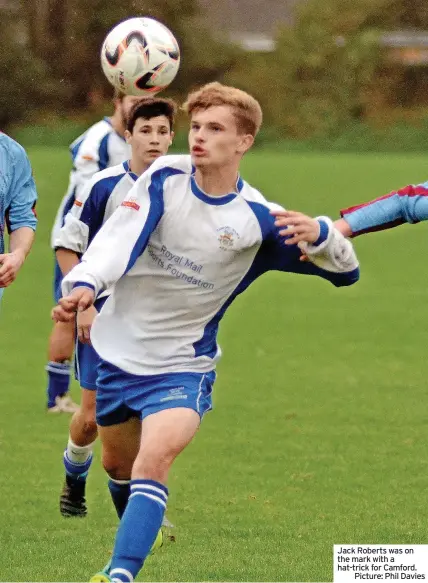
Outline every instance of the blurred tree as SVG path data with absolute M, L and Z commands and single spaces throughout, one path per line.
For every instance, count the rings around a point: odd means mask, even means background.
M 387 0 L 377 5 L 373 11 L 368 16 L 366 22 L 368 26 L 375 26 L 387 30 L 402 29 L 406 30 L 411 29 L 428 30 L 428 6 L 426 0 Z
M 89 0 L 20 0 L 21 12 L 13 11 L 14 27 L 10 28 L 5 18 L 0 19 L 0 32 L 9 49 L 0 55 L 0 68 L 13 71 L 8 88 L 3 91 L 2 103 L 11 102 L 16 108 L 12 95 L 33 77 L 34 102 L 55 103 L 55 107 L 80 110 L 112 94 L 112 90 L 103 76 L 99 61 L 99 50 L 106 33 L 118 22 L 132 16 L 151 16 L 161 21 L 175 33 L 181 48 L 182 58 L 180 70 L 168 93 L 181 98 L 189 88 L 216 79 L 232 83 L 250 91 L 258 97 L 264 108 L 266 122 L 277 127 L 281 132 L 296 136 L 334 134 L 342 124 L 363 118 L 376 100 L 383 104 L 386 95 L 406 95 L 407 82 L 402 71 L 391 72 L 385 65 L 379 40 L 381 31 L 401 29 L 428 29 L 428 6 L 426 0 L 322 0 L 306 0 L 297 3 L 294 25 L 277 30 L 277 47 L 273 53 L 249 54 L 230 44 L 224 32 L 212 30 L 201 14 L 198 0 Z M 13 30 L 17 31 L 21 44 L 10 38 Z M 19 68 L 12 66 L 18 59 L 22 62 Z M 19 6 L 11 0 L 11 6 Z
M 78 109 L 88 104 L 94 91 L 101 92 L 105 95 L 111 95 L 112 91 L 102 74 L 99 57 L 100 47 L 107 32 L 117 23 L 133 16 L 148 16 L 158 19 L 173 31 L 179 42 L 182 55 L 182 63 L 178 76 L 170 89 L 177 94 L 181 94 L 190 86 L 221 77 L 239 58 L 236 50 L 223 43 L 223 39 L 216 41 L 202 21 L 197 0 L 144 0 L 90 0 L 42 0 L 21 0 L 22 18 L 26 25 L 32 53 L 42 58 L 56 80 L 61 83 L 64 97 L 64 106 Z
M 366 27 L 366 20 L 375 8 L 383 4 L 385 0 L 323 0 L 322 8 L 317 0 L 299 3 L 294 26 L 280 29 L 278 33 L 276 50 L 272 53 L 259 57 L 246 85 L 251 85 L 262 102 L 267 120 L 276 124 L 282 132 L 292 136 L 303 137 L 310 135 L 332 133 L 345 122 L 364 114 L 364 88 L 374 80 L 380 57 L 380 49 L 376 30 Z M 246 81 L 242 77 L 241 84 Z
M 15 9 L 15 5 L 7 6 L 0 7 L 0 74 L 3 81 L 0 93 L 0 129 L 6 129 L 11 122 L 17 123 L 27 118 L 30 113 L 35 110 L 40 102 L 49 102 L 50 97 L 59 94 L 60 88 L 50 79 L 48 69 L 42 59 L 38 58 L 36 54 L 28 50 L 26 39 L 26 30 L 21 20 L 19 11 Z M 28 32 L 37 36 L 38 32 L 32 29 Z
M 374 110 L 378 101 L 378 111 L 387 107 L 392 98 L 403 93 L 403 86 L 408 87 L 408 68 L 398 65 L 388 65 L 385 61 L 385 53 L 379 41 L 381 33 L 397 30 L 428 30 L 428 3 L 424 0 L 325 0 L 321 3 L 317 0 L 309 0 L 299 3 L 296 10 L 294 26 L 278 30 L 276 50 L 272 53 L 253 56 L 244 70 L 232 70 L 228 77 L 230 81 L 253 91 L 262 102 L 267 122 L 274 124 L 285 134 L 301 137 L 319 135 L 335 134 L 343 124 L 364 118 L 370 110 Z
M 45 20 L 48 7 L 48 0 L 39 0 L 35 2 L 32 0 L 21 0 L 20 5 L 20 13 L 18 13 L 23 26 L 22 25 L 21 32 L 27 31 L 28 41 L 28 45 L 33 55 L 40 58 L 43 58 L 45 51 Z

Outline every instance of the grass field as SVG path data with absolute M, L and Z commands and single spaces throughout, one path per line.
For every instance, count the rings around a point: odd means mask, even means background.
M 176 525 L 176 540 L 148 560 L 139 581 L 328 581 L 332 579 L 332 548 L 334 543 L 427 543 L 428 513 L 426 499 L 428 489 L 426 347 L 428 269 L 426 265 L 427 227 L 419 224 L 355 240 L 362 266 L 360 283 L 350 288 L 337 289 L 322 280 L 274 273 L 264 277 L 234 303 L 221 326 L 220 341 L 224 352 L 215 389 L 214 412 L 205 418 L 200 434 L 174 466 L 170 481 L 169 517 Z M 15 285 L 5 295 L 1 313 L 0 482 L 2 509 L 0 516 L 0 581 L 84 581 L 104 564 L 111 550 L 117 522 L 97 452 L 88 482 L 89 516 L 84 520 L 64 520 L 58 513 L 58 498 L 63 479 L 62 454 L 68 434 L 69 416 L 46 416 L 44 405 L 46 342 L 50 328 L 52 255 L 48 245 L 51 222 L 67 182 L 68 159 L 66 150 L 34 148 L 29 151 L 38 185 L 40 226 L 34 251 Z M 242 174 L 269 198 L 299 210 L 336 216 L 339 208 L 427 178 L 427 157 L 415 156 L 284 154 L 259 151 L 246 158 Z

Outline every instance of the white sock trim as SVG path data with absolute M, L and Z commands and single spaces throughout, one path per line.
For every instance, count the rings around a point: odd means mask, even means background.
M 71 376 L 70 368 L 65 369 L 58 369 L 54 367 L 47 365 L 45 367 L 45 371 L 66 376 Z
M 141 492 L 137 491 L 138 492 L 134 492 L 129 496 L 129 500 L 134 497 L 138 495 L 142 495 L 156 502 L 164 508 L 166 509 L 166 502 L 156 496 L 145 492 Z
M 162 496 L 166 501 L 168 497 L 168 495 L 161 489 L 156 487 L 149 484 L 132 484 L 131 487 L 131 491 L 138 490 L 146 490 L 150 491 L 155 494 Z
M 128 570 L 121 568 L 116 568 L 112 570 L 111 570 L 109 574 L 113 582 L 118 581 L 116 582 L 121 582 L 121 579 L 115 579 L 114 576 L 116 574 L 120 574 L 124 575 L 128 578 L 130 583 L 133 583 L 134 579 L 132 575 Z
M 86 462 L 92 454 L 93 447 L 95 442 L 92 443 L 85 446 L 79 446 L 74 443 L 69 436 L 66 452 L 67 457 L 70 462 L 78 464 L 82 464 Z

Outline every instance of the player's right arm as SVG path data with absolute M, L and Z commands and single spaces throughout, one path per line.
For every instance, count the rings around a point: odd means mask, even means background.
M 60 229 L 54 242 L 56 255 L 61 270 L 64 276 L 74 267 L 80 263 L 80 258 L 88 247 L 88 243 L 100 227 L 102 223 L 104 215 L 105 201 L 109 194 L 97 174 L 85 186 L 78 197 L 75 200 L 71 209 L 65 218 L 63 227 Z
M 84 188 L 97 172 L 108 167 L 110 163 L 109 149 L 108 144 L 110 133 L 101 132 L 99 123 L 94 125 L 86 133 L 75 140 L 70 147 L 73 168 L 67 193 L 63 198 L 59 207 L 55 218 L 51 236 L 51 246 L 55 249 L 55 242 L 63 222 L 65 210 L 76 198 L 80 197 Z
M 163 185 L 165 178 L 164 168 L 154 163 L 149 170 L 140 177 L 120 206 L 99 230 L 83 256 L 80 264 L 73 268 L 69 274 L 65 277 L 62 284 L 63 298 L 60 303 L 66 312 L 77 308 L 78 304 L 82 307 L 81 297 L 83 293 L 85 300 L 90 298 L 88 305 L 91 305 L 99 293 L 115 284 L 119 279 L 131 269 L 140 255 L 144 252 L 151 234 L 156 227 L 163 214 L 164 209 L 163 196 Z
M 340 213 L 342 218 L 335 222 L 335 226 L 345 236 L 357 236 L 365 233 L 388 229 L 406 223 L 414 224 L 428 219 L 428 182 L 418 185 L 410 185 L 389 194 L 362 204 L 343 209 Z

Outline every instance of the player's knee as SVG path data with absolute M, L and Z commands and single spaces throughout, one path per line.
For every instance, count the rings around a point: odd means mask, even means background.
M 154 452 L 138 456 L 134 463 L 132 471 L 132 477 L 135 479 L 141 478 L 150 479 L 164 483 L 167 478 L 169 470 L 174 460 L 174 456 L 165 454 L 161 455 Z
M 91 417 L 90 418 L 89 416 L 84 418 L 83 423 L 83 432 L 88 435 L 92 435 L 97 433 L 97 426 L 95 418 L 95 416 Z
M 79 411 L 75 414 L 76 418 L 72 423 L 80 429 L 80 432 L 86 436 L 96 435 L 98 430 L 96 421 L 95 408 L 88 408 L 86 409 L 81 406 Z
M 112 479 L 121 480 L 127 479 L 131 476 L 132 462 L 128 460 L 119 457 L 113 453 L 107 451 L 103 451 L 102 458 L 102 463 L 105 471 Z

